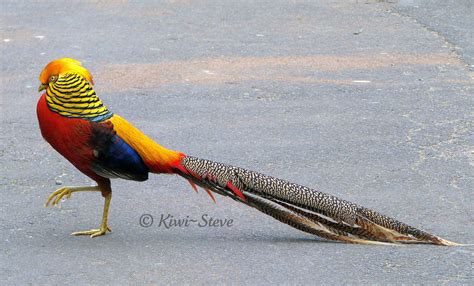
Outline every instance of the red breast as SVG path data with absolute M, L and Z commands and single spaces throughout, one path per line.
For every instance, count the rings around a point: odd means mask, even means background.
M 93 151 L 88 142 L 91 135 L 91 126 L 89 121 L 82 119 L 64 117 L 50 110 L 47 105 L 45 93 L 40 98 L 37 104 L 37 113 L 40 129 L 43 137 L 50 145 L 82 172 L 94 180 L 99 181 L 104 179 L 96 174 L 90 169 L 93 159 Z

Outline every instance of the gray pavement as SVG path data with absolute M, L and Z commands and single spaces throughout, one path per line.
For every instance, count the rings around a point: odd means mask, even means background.
M 2 285 L 33 284 L 277 284 L 474 284 L 474 246 L 445 248 L 432 246 L 371 247 L 327 242 L 293 229 L 243 205 L 219 196 L 214 205 L 203 191 L 196 195 L 184 180 L 171 176 L 152 176 L 147 183 L 115 181 L 110 217 L 113 234 L 94 239 L 69 236 L 71 232 L 98 226 L 103 201 L 98 194 L 76 194 L 59 208 L 42 208 L 47 194 L 64 185 L 87 185 L 92 183 L 41 139 L 35 113 L 39 72 L 50 59 L 67 56 L 80 59 L 95 77 L 97 92 L 110 109 L 132 122 L 163 145 L 193 155 L 241 166 L 322 190 L 366 206 L 456 242 L 474 244 L 473 171 L 473 107 L 472 42 L 462 36 L 472 24 L 472 5 L 468 0 L 439 8 L 439 1 L 406 1 L 400 2 L 342 1 L 164 1 L 160 2 L 94 1 L 89 3 L 27 2 L 1 2 L 0 209 L 0 279 Z M 232 227 L 176 227 L 168 229 L 159 224 L 161 214 L 182 218 L 200 219 L 204 213 L 217 219 L 233 219 Z M 139 225 L 141 215 L 152 214 L 155 224 L 147 228 Z
M 400 0 L 395 7 L 400 13 L 412 18 L 425 28 L 437 34 L 452 46 L 453 51 L 460 55 L 463 60 L 468 63 L 471 71 L 474 71 L 474 1 L 470 0 L 444 1 L 446 0 Z

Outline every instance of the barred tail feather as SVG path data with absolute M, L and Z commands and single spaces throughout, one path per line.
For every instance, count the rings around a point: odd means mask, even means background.
M 174 172 L 189 180 L 193 184 L 221 195 L 226 196 L 255 208 L 268 215 L 295 228 L 327 239 L 360 244 L 419 243 L 453 246 L 458 244 L 441 238 L 361 206 L 325 193 L 255 172 L 224 164 L 188 156 L 184 156 L 174 167 Z

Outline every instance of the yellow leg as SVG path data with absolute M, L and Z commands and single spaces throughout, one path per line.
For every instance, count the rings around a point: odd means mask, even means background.
M 85 187 L 64 187 L 57 190 L 50 195 L 45 203 L 45 207 L 49 207 L 48 206 L 51 202 L 53 206 L 59 206 L 59 202 L 65 195 L 68 200 L 70 198 L 73 192 L 92 191 L 97 191 L 101 192 L 102 191 L 99 186 L 87 186 Z M 102 221 L 99 229 L 93 229 L 86 231 L 73 232 L 71 235 L 90 235 L 90 237 L 95 237 L 100 236 L 106 234 L 107 231 L 111 232 L 110 228 L 107 224 L 108 214 L 111 198 L 111 191 L 109 191 L 105 198 L 104 208 L 103 213 Z
M 74 232 L 70 235 L 90 235 L 91 238 L 99 236 L 105 235 L 107 231 L 111 232 L 111 229 L 107 226 L 108 214 L 109 208 L 112 195 L 110 191 L 105 198 L 104 208 L 103 213 L 102 221 L 99 229 L 90 229 L 92 230 Z

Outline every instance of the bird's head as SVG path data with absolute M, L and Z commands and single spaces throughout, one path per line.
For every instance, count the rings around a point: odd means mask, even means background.
M 61 74 L 70 73 L 74 73 L 78 74 L 84 78 L 92 84 L 93 84 L 92 76 L 88 70 L 82 66 L 81 62 L 70 58 L 62 58 L 51 61 L 42 71 L 39 77 L 41 84 L 39 87 L 38 92 L 42 91 L 48 87 L 49 83 L 55 82 Z

